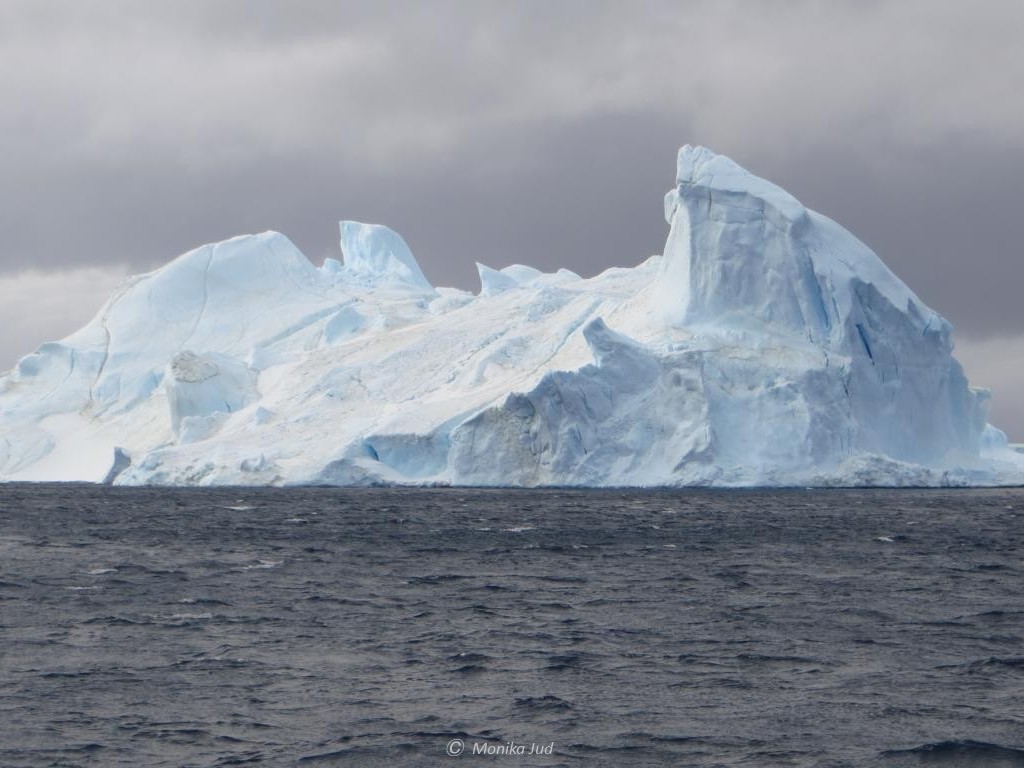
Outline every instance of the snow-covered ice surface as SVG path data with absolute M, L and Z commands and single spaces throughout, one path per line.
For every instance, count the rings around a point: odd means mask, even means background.
M 987 422 L 988 392 L 970 387 L 952 353 L 951 328 L 848 231 L 721 155 L 688 146 L 679 151 L 677 185 L 665 198 L 669 234 L 664 255 L 586 279 L 566 270 L 548 274 L 520 264 L 496 270 L 481 264 L 479 294 L 430 286 L 402 237 L 384 226 L 341 222 L 342 262 L 330 259 L 316 269 L 283 234 L 242 236 L 188 252 L 158 270 L 126 281 L 89 325 L 60 342 L 45 344 L 0 380 L 0 480 L 100 480 L 124 484 L 412 484 L 634 486 L 687 485 L 987 485 L 1024 483 L 1024 456 Z

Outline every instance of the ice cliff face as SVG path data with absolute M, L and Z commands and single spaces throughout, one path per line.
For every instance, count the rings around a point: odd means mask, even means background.
M 760 336 L 767 343 L 809 344 L 822 352 L 831 391 L 840 386 L 848 418 L 831 430 L 814 455 L 843 456 L 849 449 L 927 465 L 967 461 L 978 453 L 980 435 L 986 424 L 986 394 L 970 390 L 958 363 L 952 357 L 951 326 L 925 306 L 869 249 L 829 219 L 808 210 L 786 192 L 746 172 L 730 160 L 702 148 L 680 152 L 676 188 L 666 196 L 666 215 L 671 225 L 662 277 L 657 288 L 666 321 L 682 328 L 736 329 L 752 340 Z M 830 407 L 821 416 L 834 419 L 838 412 Z
M 676 186 L 665 198 L 670 231 L 664 255 L 585 280 L 566 270 L 548 274 L 519 264 L 498 270 L 479 264 L 480 293 L 431 287 L 402 237 L 383 226 L 341 223 L 342 262 L 329 259 L 317 269 L 282 235 L 268 232 L 195 249 L 152 273 L 128 280 L 87 327 L 26 357 L 0 381 L 0 479 L 196 484 L 374 483 L 508 485 L 924 485 L 1024 483 L 1024 460 L 987 421 L 987 392 L 971 388 L 953 356 L 949 324 L 923 304 L 868 248 L 832 221 L 805 208 L 787 193 L 704 148 L 680 150 Z

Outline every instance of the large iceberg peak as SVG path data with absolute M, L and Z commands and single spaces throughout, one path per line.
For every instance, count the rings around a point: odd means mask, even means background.
M 806 209 L 787 192 L 743 169 L 730 159 L 702 147 L 685 146 L 679 151 L 676 185 L 666 196 L 665 211 L 671 227 L 665 250 L 662 279 L 656 295 L 660 310 L 670 325 L 708 325 L 797 335 L 818 344 L 829 336 L 834 320 L 822 298 L 822 289 L 811 258 L 810 218 Z
M 807 209 L 786 191 L 748 172 L 728 158 L 701 147 L 684 146 L 679 153 L 676 186 L 666 197 L 666 211 L 671 227 L 654 297 L 666 324 L 724 338 L 734 333 L 766 345 L 784 344 L 823 355 L 829 373 L 837 363 L 843 375 L 844 405 L 851 415 L 851 442 L 857 449 L 926 464 L 976 454 L 988 411 L 985 399 L 969 388 L 959 364 L 951 357 L 950 325 L 926 306 L 863 243 L 833 221 Z M 925 402 L 950 403 L 950 408 L 921 409 Z
M 705 147 L 686 145 L 679 150 L 677 161 L 676 188 L 667 194 L 666 217 L 671 224 L 672 200 L 678 202 L 679 196 L 699 197 L 720 204 L 731 204 L 754 208 L 769 209 L 769 215 L 775 214 L 793 222 L 799 221 L 808 214 L 804 206 L 785 190 L 770 182 L 756 176 L 725 155 L 720 155 Z
M 386 227 L 349 221 L 340 224 L 344 264 L 328 258 L 318 270 L 282 235 L 268 232 L 201 247 L 152 272 L 126 281 L 89 325 L 61 342 L 46 344 L 0 380 L 0 480 L 86 480 L 131 483 L 219 484 L 692 485 L 974 484 L 1024 482 L 1024 459 L 987 420 L 989 394 L 971 387 L 952 354 L 949 325 L 919 300 L 870 249 L 839 225 L 803 206 L 788 193 L 704 147 L 682 148 L 666 210 L 671 227 L 663 256 L 584 279 L 563 269 L 551 275 L 519 264 L 495 270 L 479 264 L 481 293 L 431 287 L 402 237 Z
M 948 324 L 925 306 L 862 242 L 830 219 L 809 210 L 787 192 L 747 171 L 728 158 L 704 148 L 686 146 L 679 151 L 676 185 L 666 196 L 665 210 L 670 226 L 655 305 L 669 326 L 710 327 L 801 339 L 836 351 L 849 351 L 852 341 L 859 345 L 859 334 L 853 332 L 867 301 L 886 306 L 878 311 L 907 316 L 920 334 L 942 329 L 948 333 Z
M 433 288 L 421 270 L 409 247 L 401 235 L 386 226 L 346 220 L 340 222 L 341 247 L 346 273 L 369 284 L 389 283 L 410 286 L 431 291 Z

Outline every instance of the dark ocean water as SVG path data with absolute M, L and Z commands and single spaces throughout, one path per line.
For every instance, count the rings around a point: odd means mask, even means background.
M 0 766 L 473 766 L 1024 766 L 1024 490 L 937 491 L 637 492 L 267 489 L 202 490 L 0 485 Z M 549 747 L 552 754 L 472 754 L 509 748 Z M 463 755 L 445 755 L 452 739 L 462 740 Z

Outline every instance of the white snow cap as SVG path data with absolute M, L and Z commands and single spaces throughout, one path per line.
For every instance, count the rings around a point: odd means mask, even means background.
M 432 286 L 422 272 L 415 258 L 402 236 L 386 226 L 345 220 L 340 222 L 341 248 L 345 266 L 353 275 L 370 282 L 390 282 L 405 283 L 432 291 Z

